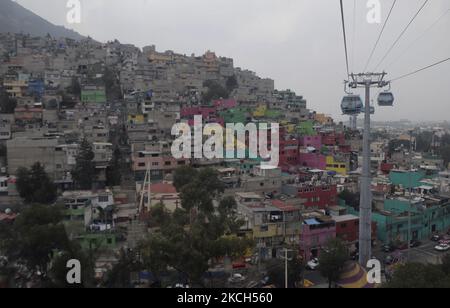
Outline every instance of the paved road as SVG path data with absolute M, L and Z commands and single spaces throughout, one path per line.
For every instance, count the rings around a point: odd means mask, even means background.
M 388 255 L 395 255 L 399 253 L 408 261 L 408 256 L 410 262 L 422 263 L 429 264 L 438 264 L 441 262 L 441 258 L 447 253 L 443 252 L 439 252 L 434 249 L 438 243 L 430 241 L 424 241 L 421 246 L 416 248 L 412 248 L 409 254 L 407 250 L 402 251 L 398 252 L 386 253 L 379 250 L 382 248 L 374 249 L 374 255 L 379 261 L 384 261 Z

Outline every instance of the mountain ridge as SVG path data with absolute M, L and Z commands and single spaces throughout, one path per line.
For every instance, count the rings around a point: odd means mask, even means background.
M 64 26 L 60 26 L 53 24 L 17 3 L 10 0 L 0 0 L 0 32 L 7 33 L 5 32 L 14 33 L 22 33 L 29 34 L 33 36 L 44 36 L 49 34 L 53 37 L 59 38 L 63 37 L 78 40 L 84 39 L 85 37 L 74 31 L 66 28 Z

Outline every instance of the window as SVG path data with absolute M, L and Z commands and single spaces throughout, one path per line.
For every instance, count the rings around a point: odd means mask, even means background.
M 171 164 L 171 162 L 170 161 L 166 161 L 165 164 L 165 166 L 170 166 Z
M 344 229 L 347 228 L 347 224 L 346 223 L 342 223 L 340 227 Z
M 152 166 L 157 166 L 160 164 L 158 162 L 154 162 L 153 161 Z
M 104 203 L 109 201 L 109 196 L 99 196 L 98 198 L 99 202 Z
M 138 163 L 138 166 L 140 167 L 144 167 L 147 165 L 144 163 Z

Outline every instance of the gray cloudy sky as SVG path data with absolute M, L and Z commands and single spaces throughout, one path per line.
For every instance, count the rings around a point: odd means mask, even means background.
M 117 39 L 123 43 L 131 43 L 141 47 L 154 43 L 161 52 L 168 49 L 187 54 L 202 54 L 209 49 L 220 55 L 234 58 L 236 65 L 256 71 L 261 76 L 275 79 L 277 88 L 290 88 L 306 97 L 311 108 L 340 118 L 339 104 L 343 94 L 342 82 L 345 77 L 345 67 L 339 6 L 339 0 L 112 0 L 82 0 L 82 24 L 69 26 L 66 21 L 67 0 L 16 0 L 22 5 L 55 24 L 63 25 L 101 41 Z M 407 118 L 413 120 L 450 120 L 450 61 L 440 66 L 393 84 L 393 90 L 396 96 L 396 108 L 378 108 L 374 120 L 394 120 Z M 406 48 L 445 12 L 450 9 L 450 0 L 431 0 L 385 62 L 384 67 L 392 78 L 433 63 L 450 56 L 450 14 L 405 52 Z M 367 0 L 357 0 L 355 44 L 353 41 L 353 10 L 354 0 L 345 0 L 351 66 L 357 71 L 362 70 L 383 24 L 367 24 Z M 376 65 L 421 5 L 424 0 L 399 0 L 372 62 L 372 68 Z M 380 0 L 382 4 L 382 21 L 385 19 L 393 0 Z

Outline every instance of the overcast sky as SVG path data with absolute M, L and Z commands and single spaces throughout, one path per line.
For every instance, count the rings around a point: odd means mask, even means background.
M 123 43 L 131 43 L 141 47 L 154 44 L 159 51 L 170 50 L 187 54 L 202 54 L 207 50 L 215 51 L 218 55 L 235 58 L 235 65 L 256 71 L 260 76 L 274 78 L 277 89 L 289 88 L 304 96 L 312 109 L 329 114 L 340 119 L 340 103 L 343 93 L 343 81 L 345 77 L 345 62 L 338 0 L 111 0 L 82 0 L 82 24 L 72 25 L 67 24 L 67 0 L 18 0 L 17 2 L 53 23 L 66 26 L 100 41 L 117 39 Z M 450 8 L 449 0 L 431 0 L 382 66 L 393 78 L 446 58 L 450 57 L 450 13 L 423 36 L 425 30 Z M 396 108 L 378 108 L 374 120 L 446 120 L 450 119 L 450 61 L 440 66 L 393 84 L 392 90 L 396 97 Z M 357 0 L 355 35 L 353 30 L 354 0 L 344 0 L 345 8 L 351 70 L 358 72 L 363 69 L 393 0 L 380 0 L 382 5 L 382 24 L 370 24 L 366 21 L 367 9 L 367 0 Z M 421 5 L 424 0 L 399 0 L 369 69 L 373 69 L 395 40 Z M 422 36 L 410 49 L 411 42 Z

